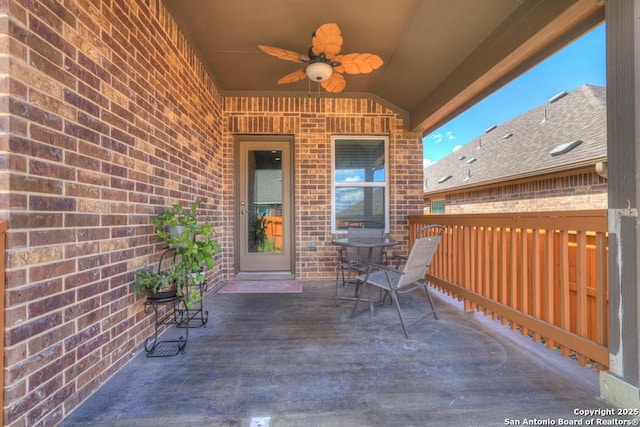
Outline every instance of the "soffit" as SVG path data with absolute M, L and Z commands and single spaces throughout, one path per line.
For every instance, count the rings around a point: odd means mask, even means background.
M 369 96 L 383 102 L 408 118 L 407 129 L 425 133 L 464 110 L 493 90 L 604 19 L 604 6 L 593 0 L 325 0 L 312 1 L 292 0 L 235 0 L 231 1 L 193 0 L 162 0 L 224 94 L 303 96 Z M 344 40 L 342 53 L 367 52 L 378 54 L 384 61 L 384 65 L 370 74 L 346 75 L 347 87 L 341 95 L 328 94 L 307 80 L 278 86 L 277 79 L 303 66 L 268 56 L 256 47 L 259 43 L 306 54 L 311 42 L 311 33 L 320 25 L 328 22 L 339 24 Z

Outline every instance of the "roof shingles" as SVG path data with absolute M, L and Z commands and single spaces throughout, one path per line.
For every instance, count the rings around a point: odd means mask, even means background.
M 426 194 L 467 188 L 568 169 L 606 159 L 606 93 L 604 87 L 588 85 L 584 85 L 552 103 L 546 103 L 503 124 L 480 136 L 453 153 L 429 166 L 425 171 Z M 552 157 L 550 153 L 557 146 L 580 139 L 582 142 L 569 152 Z M 439 182 L 441 178 L 450 175 L 452 177 L 443 182 Z M 471 163 L 467 161 L 473 158 L 477 159 Z M 508 139 L 503 137 L 512 134 Z

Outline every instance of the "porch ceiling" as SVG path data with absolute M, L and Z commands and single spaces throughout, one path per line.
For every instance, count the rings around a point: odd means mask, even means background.
M 347 85 L 342 95 L 328 94 L 322 90 L 320 96 L 369 96 L 383 102 L 408 118 L 408 129 L 425 134 L 454 117 L 487 95 L 604 20 L 604 2 L 595 0 L 325 0 L 310 1 L 292 0 L 243 0 L 223 1 L 201 0 L 163 0 L 224 94 L 302 96 L 309 96 L 310 85 L 307 80 L 285 85 L 276 84 L 279 78 L 297 69 L 301 65 L 268 56 L 256 47 L 259 43 L 304 53 L 309 49 L 312 32 L 322 23 L 335 22 L 341 28 L 344 39 L 342 53 L 371 52 L 383 57 L 384 65 L 373 73 L 364 75 L 346 75 Z M 318 89 L 316 83 L 311 83 L 311 93 L 317 97 Z

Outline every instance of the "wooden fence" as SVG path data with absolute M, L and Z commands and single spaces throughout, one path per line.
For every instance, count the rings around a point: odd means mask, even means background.
M 266 234 L 267 238 L 273 241 L 274 247 L 281 251 L 283 243 L 282 240 L 282 220 L 283 220 L 281 216 L 265 216 L 264 219 L 267 225 Z
M 543 340 L 548 348 L 559 348 L 564 356 L 574 354 L 581 365 L 591 362 L 601 369 L 608 367 L 608 243 L 606 210 L 496 214 L 424 215 L 409 217 L 410 246 L 418 229 L 425 224 L 441 224 L 446 226 L 446 230 L 427 277 L 432 285 L 463 301 L 466 310 L 477 310 L 529 335 L 537 342 Z

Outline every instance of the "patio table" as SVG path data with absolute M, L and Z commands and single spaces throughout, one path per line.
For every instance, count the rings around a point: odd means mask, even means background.
M 340 246 L 345 247 L 368 248 L 368 259 L 363 261 L 371 262 L 372 253 L 374 248 L 385 247 L 389 247 L 397 245 L 398 241 L 387 237 L 382 239 L 372 238 L 350 238 L 345 237 L 341 238 L 337 238 L 332 240 L 332 244 Z
M 340 238 L 336 238 L 332 240 L 332 244 L 345 248 L 350 247 L 368 249 L 366 259 L 358 259 L 357 262 L 362 262 L 366 265 L 374 263 L 373 256 L 373 250 L 376 248 L 384 248 L 394 246 L 398 244 L 397 240 L 387 237 L 383 238 L 351 237 L 352 238 L 345 237 Z M 357 300 L 358 287 L 356 287 L 356 295 L 353 297 L 348 297 L 340 295 L 336 295 L 336 299 L 355 301 Z

